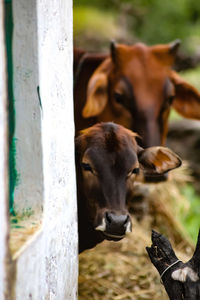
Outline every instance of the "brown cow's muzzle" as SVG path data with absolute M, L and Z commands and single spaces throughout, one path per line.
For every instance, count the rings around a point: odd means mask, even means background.
M 120 215 L 112 213 L 113 212 L 105 212 L 103 217 L 102 220 L 102 224 L 96 227 L 95 229 L 99 231 L 102 231 L 103 234 L 107 240 L 112 240 L 116 241 L 121 239 L 125 237 L 126 233 L 131 232 L 132 230 L 132 226 L 130 216 L 127 214 Z

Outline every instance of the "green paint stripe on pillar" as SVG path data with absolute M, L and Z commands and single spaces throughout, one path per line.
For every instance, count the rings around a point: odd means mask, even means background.
M 14 190 L 17 183 L 17 175 L 15 159 L 16 151 L 16 141 L 14 136 L 15 132 L 15 103 L 13 91 L 13 72 L 12 49 L 12 42 L 13 28 L 12 5 L 12 1 L 10 0 L 6 0 L 5 3 L 5 23 L 6 41 L 7 59 L 8 81 L 8 92 L 9 106 L 8 104 L 9 110 L 9 201 L 10 213 L 14 215 L 15 214 L 14 209 Z

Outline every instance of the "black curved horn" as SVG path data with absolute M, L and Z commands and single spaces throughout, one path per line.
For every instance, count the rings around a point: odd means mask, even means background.
M 110 45 L 111 57 L 114 63 L 115 61 L 116 63 L 116 42 L 113 40 L 112 40 Z
M 170 43 L 169 48 L 169 52 L 173 54 L 177 54 L 176 53 L 181 43 L 181 40 L 177 39 L 176 40 Z

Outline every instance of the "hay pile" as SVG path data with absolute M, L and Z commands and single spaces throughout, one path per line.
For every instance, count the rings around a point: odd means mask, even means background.
M 184 167 L 173 172 L 173 178 L 165 183 L 146 185 L 141 185 L 137 188 L 136 201 L 132 205 L 131 209 L 133 213 L 132 219 L 133 223 L 133 229 L 132 233 L 121 241 L 117 243 L 105 241 L 94 249 L 86 251 L 79 256 L 79 300 L 124 300 L 133 299 L 131 300 L 148 299 L 155 300 L 160 299 L 164 300 L 168 298 L 163 287 L 160 282 L 160 277 L 148 258 L 145 247 L 151 245 L 151 230 L 154 229 L 166 235 L 170 240 L 178 256 L 184 261 L 188 260 L 193 251 L 193 246 L 191 241 L 185 233 L 180 223 L 177 218 L 178 209 L 179 205 L 183 206 L 188 204 L 180 192 L 180 186 L 191 180 Z

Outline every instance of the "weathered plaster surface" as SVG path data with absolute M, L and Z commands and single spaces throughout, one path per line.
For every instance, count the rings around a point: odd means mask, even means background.
M 3 25 L 3 3 L 4 2 L 0 1 L 0 142 L 0 202 L 0 222 L 1 226 L 0 241 L 0 300 L 7 300 L 6 292 L 7 286 L 7 281 L 6 262 L 8 254 L 7 244 L 8 226 L 8 184 L 7 161 L 8 150 L 7 143 L 7 120 L 6 103 L 7 99 L 6 90 L 6 82 L 7 78 L 5 68 L 5 53 Z
M 41 211 L 41 207 L 43 202 L 43 183 L 42 160 L 41 129 L 41 110 L 37 90 L 39 84 L 38 63 L 38 45 L 37 22 L 37 1 L 13 0 L 13 20 L 14 24 L 13 41 L 13 77 L 16 117 L 16 127 L 15 131 L 16 141 L 16 168 L 19 175 L 19 183 L 15 190 L 14 199 L 14 207 L 16 212 L 20 213 L 30 208 L 34 211 Z
M 36 158 L 42 158 L 42 166 L 38 166 L 42 171 L 41 179 L 43 186 L 43 201 L 44 209 L 42 230 L 16 260 L 16 300 L 26 299 L 43 300 L 70 300 L 77 299 L 77 283 L 78 271 L 77 238 L 76 186 L 75 181 L 74 148 L 73 98 L 72 91 L 73 82 L 72 77 L 72 1 L 58 0 L 60 1 L 48 0 L 29 1 L 25 0 L 14 0 L 14 7 L 21 6 L 24 18 L 21 14 L 20 9 L 16 8 L 21 18 L 27 19 L 25 9 L 32 17 L 32 9 L 36 9 L 32 3 L 37 3 L 38 64 L 38 75 L 38 81 L 42 105 L 42 115 L 37 110 L 36 99 L 31 96 L 35 104 L 35 109 L 37 120 L 40 124 L 42 133 L 41 142 L 34 140 L 40 127 L 34 127 L 30 114 L 26 121 L 27 126 L 31 126 L 31 134 L 28 130 L 24 132 L 26 145 L 29 149 L 29 141 L 33 139 L 32 149 L 42 150 L 42 155 Z M 30 172 L 36 157 L 25 154 L 21 157 L 24 168 L 28 159 L 30 163 Z M 25 81 L 18 81 L 27 96 L 24 85 L 29 84 L 25 76 Z M 30 95 L 35 94 L 32 90 L 34 85 L 29 86 Z M 27 59 L 32 61 L 32 49 Z M 30 44 L 24 45 L 25 54 Z M 20 197 L 29 196 L 23 192 Z M 29 178 L 26 182 L 28 190 L 29 184 Z M 19 109 L 23 113 L 23 104 Z M 33 182 L 36 175 L 33 170 Z M 21 179 L 19 190 L 23 184 Z M 31 41 L 30 47 L 35 47 Z M 25 176 L 30 176 L 28 171 Z M 37 84 L 34 75 L 33 80 Z M 24 75 L 24 68 L 21 73 Z
M 51 299 L 76 299 L 77 277 L 77 245 L 76 202 L 75 168 L 74 159 L 74 135 L 73 106 L 72 43 L 72 1 L 64 1 L 42 0 L 38 2 L 38 15 L 39 53 L 39 68 L 42 108 L 43 106 L 42 131 L 43 155 L 44 185 L 44 233 L 46 237 L 46 253 L 45 262 L 47 294 L 51 295 Z

